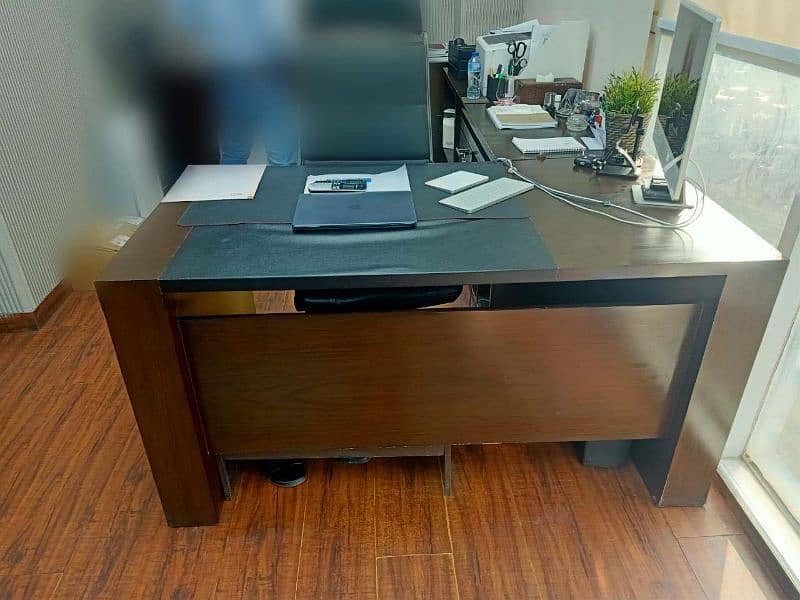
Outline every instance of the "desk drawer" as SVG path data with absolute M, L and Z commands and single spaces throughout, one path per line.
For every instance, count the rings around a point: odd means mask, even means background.
M 316 452 L 333 449 L 483 443 L 657 438 L 662 435 L 672 411 L 671 388 L 681 348 L 696 312 L 693 305 L 547 309 L 423 311 L 345 315 L 271 315 L 181 320 L 181 324 L 194 382 L 213 452 L 229 457 Z

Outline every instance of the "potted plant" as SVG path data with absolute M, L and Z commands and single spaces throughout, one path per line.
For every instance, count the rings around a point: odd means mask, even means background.
M 665 78 L 658 118 L 674 156 L 679 156 L 683 154 L 683 150 L 687 137 L 699 89 L 699 80 L 692 80 L 686 73 L 678 73 Z
M 658 96 L 660 81 L 658 75 L 650 77 L 632 68 L 631 70 L 621 74 L 611 74 L 607 85 L 604 91 L 604 101 L 606 117 L 607 148 L 614 148 L 618 144 L 633 156 L 635 148 L 637 126 L 630 127 L 632 118 L 637 109 L 639 114 L 644 119 L 644 128 L 646 130 Z

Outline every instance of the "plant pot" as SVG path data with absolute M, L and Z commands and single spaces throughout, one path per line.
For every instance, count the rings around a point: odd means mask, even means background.
M 688 137 L 690 122 L 690 116 L 686 115 L 682 115 L 679 117 L 669 117 L 665 115 L 659 115 L 658 119 L 668 143 L 673 156 L 677 157 L 682 155 Z
M 631 114 L 610 114 L 606 116 L 606 133 L 607 135 L 606 148 L 608 150 L 615 148 L 618 143 L 620 147 L 630 154 L 633 159 L 638 159 L 639 151 L 634 155 L 635 150 L 638 124 L 634 123 L 631 127 Z M 644 115 L 644 130 L 646 131 L 648 127 L 650 119 L 650 115 Z

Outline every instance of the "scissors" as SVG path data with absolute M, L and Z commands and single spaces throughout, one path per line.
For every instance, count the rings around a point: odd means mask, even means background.
M 528 50 L 528 45 L 524 42 L 520 41 L 516 42 L 511 40 L 508 44 L 508 52 L 512 57 L 512 58 L 509 64 L 509 71 L 512 76 L 516 76 L 526 67 L 528 63 L 527 59 L 524 58 Z

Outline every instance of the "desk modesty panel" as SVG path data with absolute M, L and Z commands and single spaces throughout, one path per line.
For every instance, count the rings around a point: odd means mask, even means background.
M 295 451 L 306 454 L 333 449 L 483 443 L 657 438 L 662 435 L 675 405 L 669 393 L 678 368 L 678 358 L 697 307 L 686 305 L 500 310 L 443 310 L 333 315 L 269 315 L 180 320 L 181 328 L 199 404 L 204 415 L 212 452 L 229 458 L 267 456 Z

